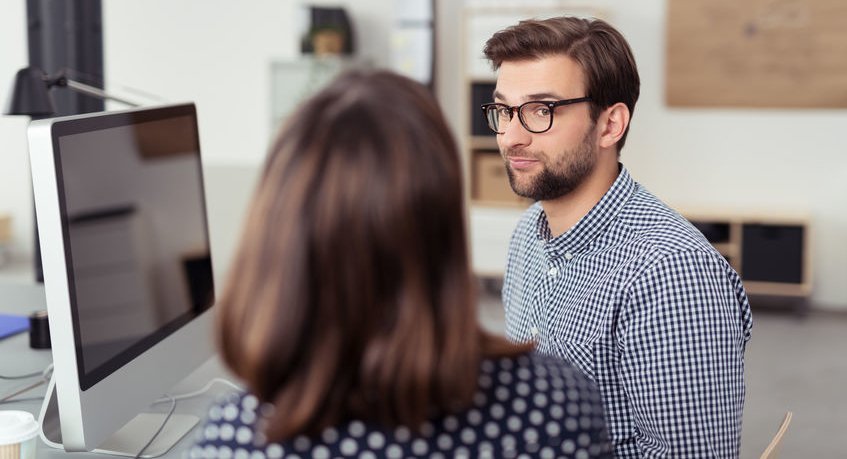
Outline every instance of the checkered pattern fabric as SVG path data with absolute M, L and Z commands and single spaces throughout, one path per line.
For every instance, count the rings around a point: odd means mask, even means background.
M 536 340 L 540 352 L 566 358 L 600 386 L 616 457 L 706 457 L 731 458 L 739 455 L 744 390 L 743 357 L 753 322 L 749 302 L 738 274 L 692 225 L 633 180 L 623 165 L 618 177 L 601 201 L 571 229 L 556 238 L 551 235 L 543 209 L 538 203 L 527 209 L 511 240 L 503 291 L 507 336 L 516 341 Z

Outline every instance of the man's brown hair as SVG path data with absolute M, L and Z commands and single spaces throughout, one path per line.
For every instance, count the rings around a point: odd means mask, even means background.
M 241 245 L 219 304 L 218 328 L 219 344 L 225 362 L 262 401 L 274 404 L 276 414 L 267 424 L 266 435 L 273 441 L 304 433 L 313 434 L 326 427 L 354 418 L 394 425 L 418 426 L 434 414 L 452 412 L 468 406 L 476 389 L 480 358 L 485 355 L 510 355 L 529 350 L 483 333 L 477 325 L 475 283 L 468 264 L 461 166 L 455 142 L 431 93 L 418 83 L 389 72 L 354 72 L 342 76 L 295 112 L 273 146 L 252 205 Z
M 506 61 L 532 60 L 554 55 L 565 55 L 576 61 L 584 71 L 586 95 L 591 97 L 591 118 L 596 122 L 601 111 L 618 102 L 625 103 L 632 116 L 640 90 L 640 81 L 634 57 L 626 40 L 617 30 L 606 22 L 598 19 L 585 19 L 573 17 L 557 17 L 543 20 L 525 20 L 496 33 L 486 42 L 484 53 L 496 71 Z M 628 125 L 617 145 L 618 153 L 623 148 L 629 129 Z

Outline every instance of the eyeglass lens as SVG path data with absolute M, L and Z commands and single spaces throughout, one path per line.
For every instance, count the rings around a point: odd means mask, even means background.
M 552 112 L 547 104 L 539 102 L 530 102 L 519 107 L 518 117 L 525 128 L 530 131 L 537 133 L 545 131 L 550 128 Z M 498 133 L 503 133 L 508 125 L 513 120 L 512 109 L 503 105 L 488 106 L 486 113 L 489 126 L 492 130 Z

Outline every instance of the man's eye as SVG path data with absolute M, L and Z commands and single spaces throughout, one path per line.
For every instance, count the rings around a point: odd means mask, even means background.
M 545 106 L 539 106 L 534 112 L 536 116 L 544 117 L 549 116 L 550 112 L 549 108 Z

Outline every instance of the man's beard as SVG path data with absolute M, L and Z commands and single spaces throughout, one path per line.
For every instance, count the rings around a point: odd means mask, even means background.
M 568 194 L 581 185 L 594 169 L 597 160 L 593 144 L 594 128 L 588 130 L 581 142 L 575 149 L 563 152 L 553 158 L 554 163 L 550 165 L 542 161 L 542 169 L 535 177 L 531 177 L 529 183 L 518 183 L 516 176 L 509 163 L 508 158 L 513 155 L 511 151 L 507 151 L 505 157 L 506 168 L 510 184 L 513 190 L 517 195 L 537 201 L 543 201 L 552 200 Z M 542 157 L 533 156 L 533 158 L 543 161 Z M 516 152 L 523 156 L 528 155 L 523 152 Z

